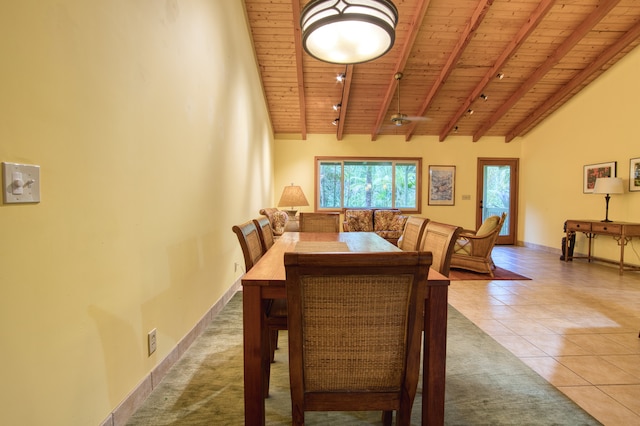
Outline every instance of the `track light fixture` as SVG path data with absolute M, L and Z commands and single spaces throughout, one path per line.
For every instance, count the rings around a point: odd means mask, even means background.
M 346 76 L 344 73 L 340 73 L 342 74 L 338 74 L 336 77 L 337 82 L 343 82 L 345 80 Z
M 480 96 L 480 98 L 484 100 L 485 101 L 489 100 L 488 99 L 488 96 L 486 94 L 482 93 Z
M 501 80 L 503 79 L 504 75 L 503 73 L 499 73 L 496 75 L 496 79 L 497 78 Z
M 343 64 L 353 64 L 367 62 L 382 56 L 393 46 L 395 39 L 395 29 L 398 19 L 397 9 L 391 0 L 312 0 L 301 10 L 300 24 L 302 31 L 302 42 L 304 50 L 313 57 L 324 62 Z
M 341 103 L 337 103 L 339 104 L 334 104 L 333 106 L 333 110 L 336 111 L 338 111 L 341 107 Z
M 337 126 L 339 122 L 339 118 L 335 118 L 332 122 L 332 125 Z
M 473 109 L 468 109 L 467 113 L 468 113 L 469 116 L 473 115 L 474 111 Z

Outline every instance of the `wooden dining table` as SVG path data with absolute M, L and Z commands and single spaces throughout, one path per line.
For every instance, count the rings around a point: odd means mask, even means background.
M 284 263 L 284 253 L 296 251 L 304 252 L 392 252 L 400 249 L 372 232 L 313 233 L 285 232 L 255 265 L 242 277 L 243 295 L 244 382 L 245 425 L 265 425 L 265 385 L 263 363 L 269 356 L 269 344 L 268 333 L 264 333 L 266 316 L 264 299 L 286 299 L 285 285 L 286 275 Z M 448 294 L 449 279 L 431 268 L 429 274 L 425 302 L 424 326 L 422 410 L 422 425 L 444 425 L 445 366 Z

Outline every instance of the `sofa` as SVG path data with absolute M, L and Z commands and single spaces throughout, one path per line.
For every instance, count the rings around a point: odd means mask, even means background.
M 348 209 L 344 211 L 343 232 L 374 232 L 394 244 L 398 244 L 396 243 L 401 236 L 408 217 L 403 215 L 399 209 Z
M 260 214 L 265 216 L 268 218 L 271 225 L 274 236 L 279 236 L 283 234 L 285 230 L 289 218 L 288 214 L 284 211 L 280 210 L 276 208 L 264 208 L 259 211 Z

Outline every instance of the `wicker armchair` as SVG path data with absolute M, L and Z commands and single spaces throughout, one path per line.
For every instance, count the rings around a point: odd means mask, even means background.
M 458 268 L 465 269 L 481 273 L 488 273 L 493 279 L 495 266 L 491 257 L 491 253 L 506 218 L 506 212 L 499 216 L 491 216 L 486 219 L 477 231 L 470 231 L 466 230 L 461 233 L 454 247 L 454 251 L 451 260 L 451 268 Z
M 288 214 L 284 211 L 280 210 L 276 208 L 264 208 L 259 211 L 260 214 L 265 216 L 269 219 L 273 233 L 275 237 L 282 235 L 285 231 L 286 226 L 289 219 Z
M 305 411 L 382 411 L 384 424 L 391 425 L 392 411 L 397 411 L 396 425 L 409 425 L 412 406 L 416 393 L 420 367 L 421 335 L 427 277 L 432 258 L 430 253 L 418 252 L 354 253 L 310 253 L 288 252 L 284 256 L 289 325 L 289 361 L 293 425 L 304 425 Z

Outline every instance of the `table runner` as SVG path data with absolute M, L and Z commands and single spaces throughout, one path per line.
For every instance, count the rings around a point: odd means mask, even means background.
M 296 243 L 294 252 L 349 252 L 350 250 L 346 242 L 332 241 L 300 241 Z

